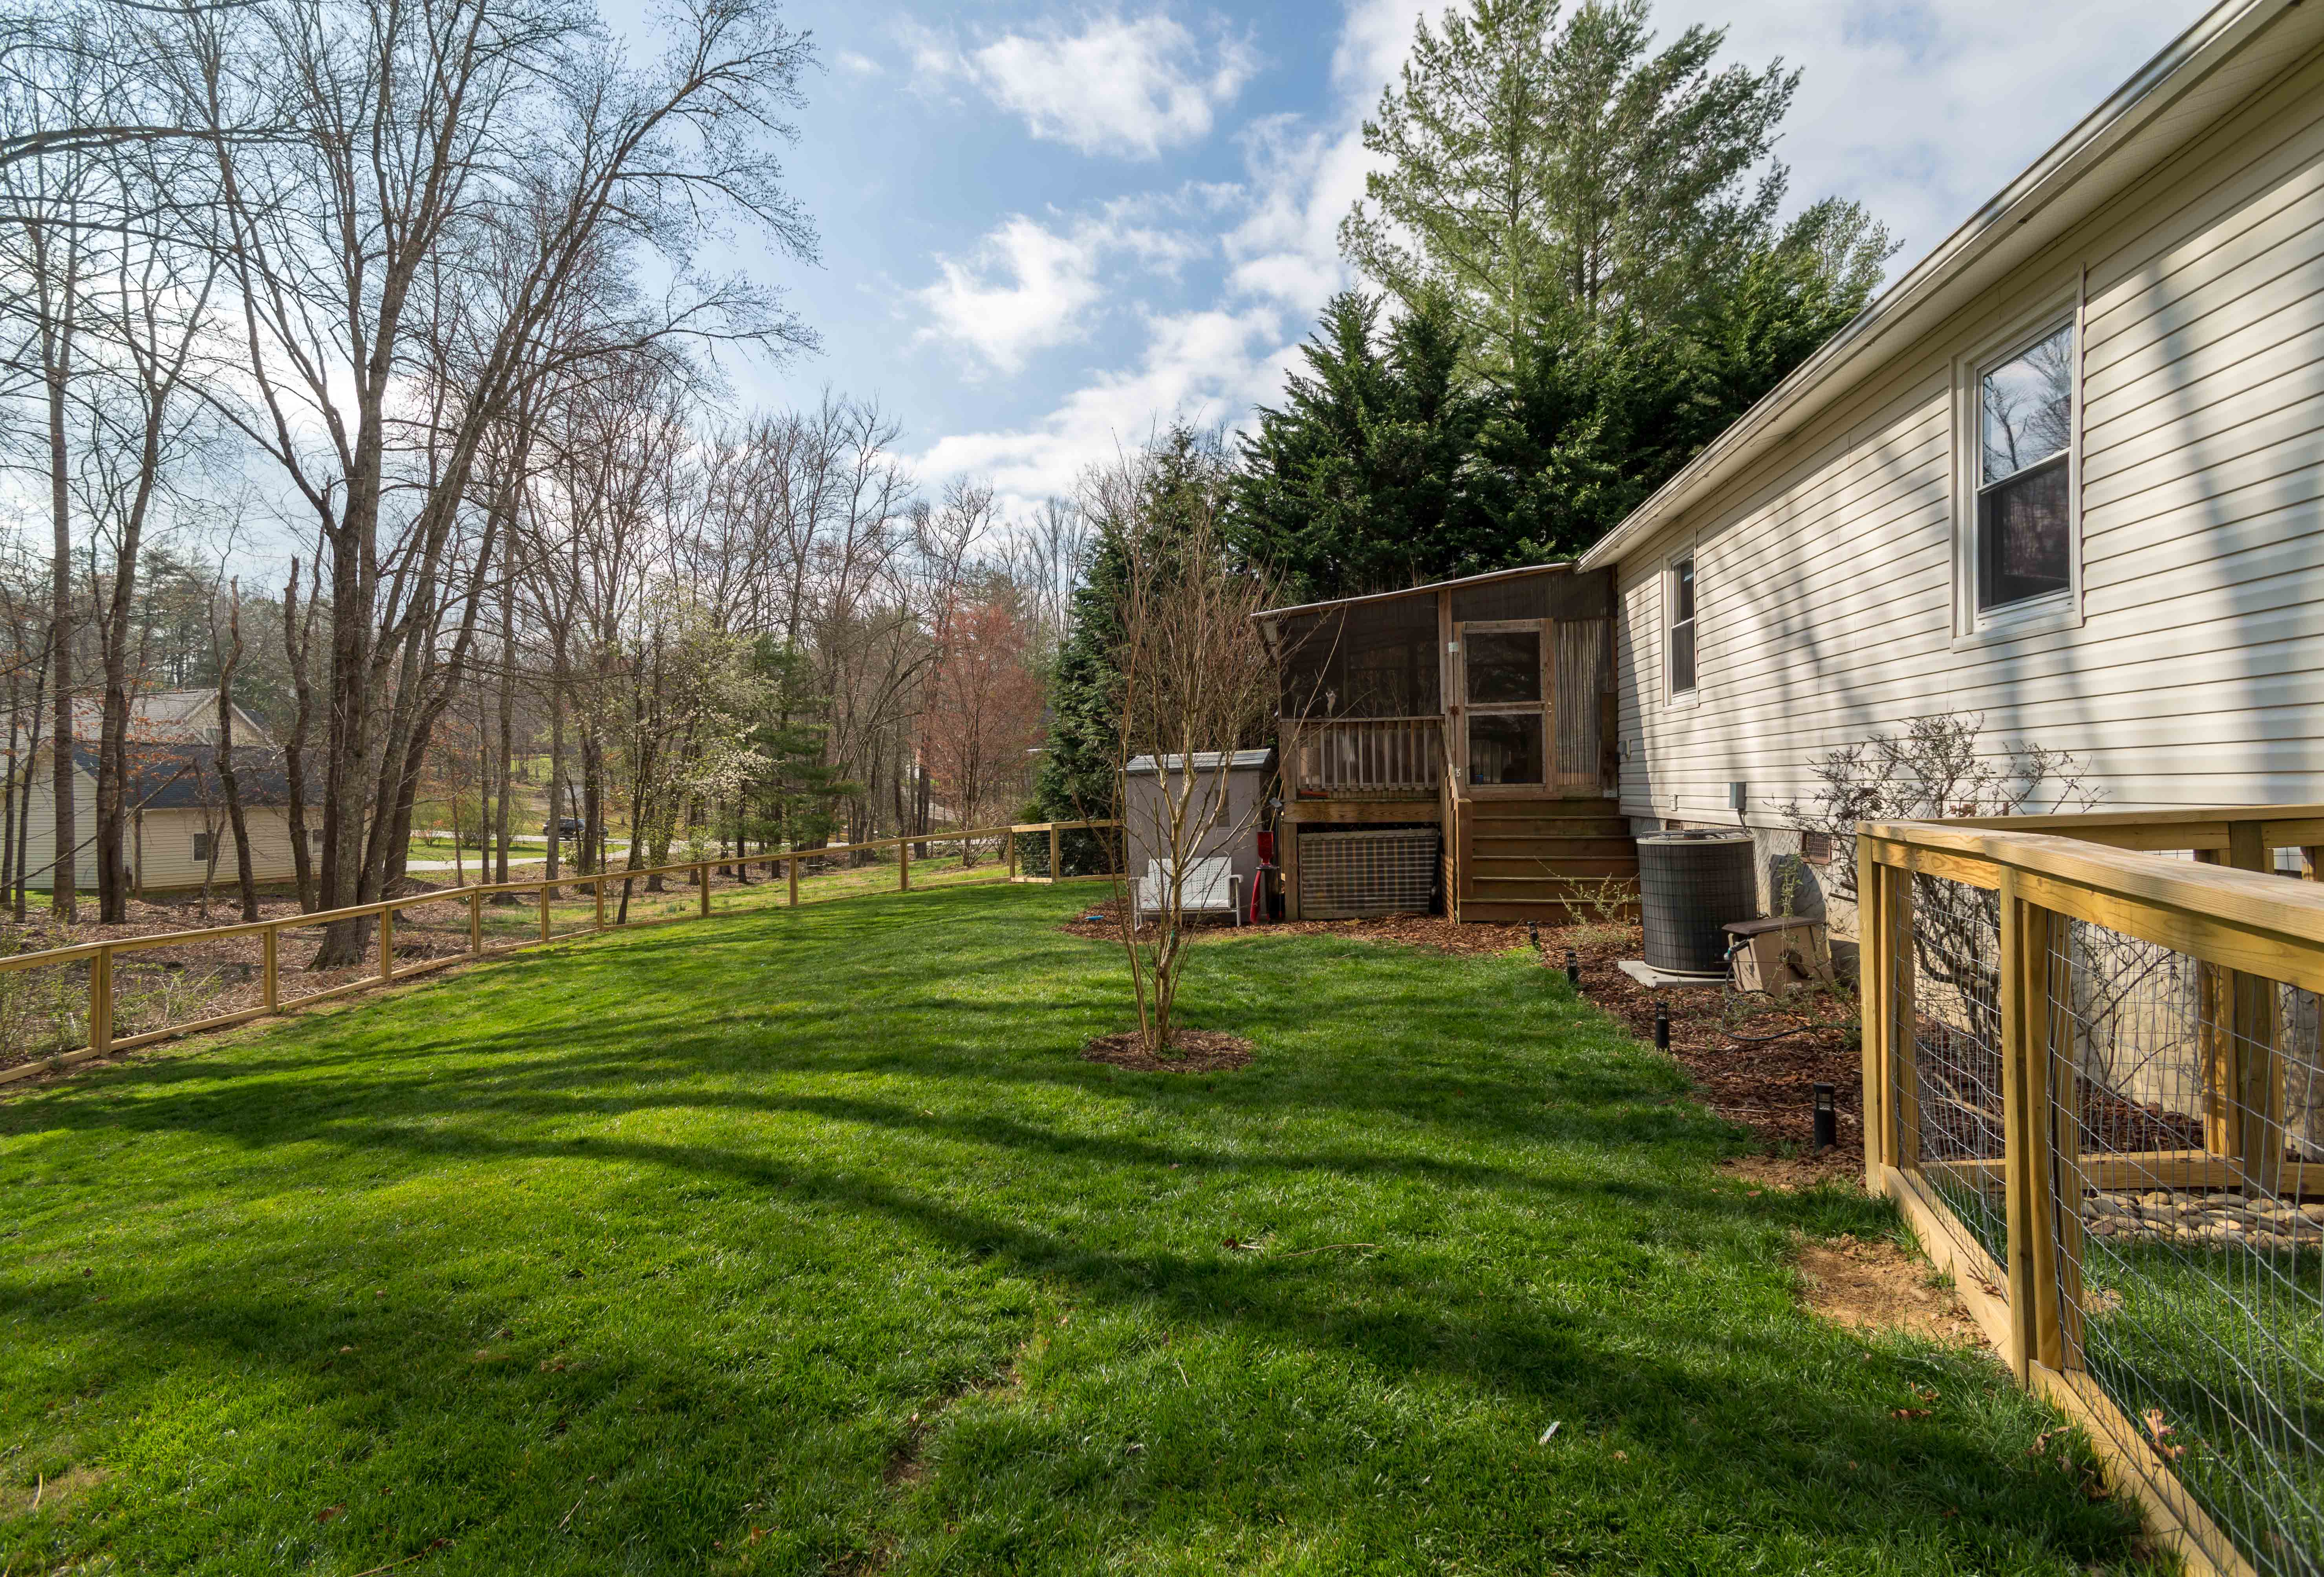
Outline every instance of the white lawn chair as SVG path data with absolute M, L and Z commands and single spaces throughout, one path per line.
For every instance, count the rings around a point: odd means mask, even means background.
M 1231 860 L 1223 856 L 1190 861 L 1185 867 L 1179 906 L 1182 914 L 1229 912 L 1237 927 L 1243 923 L 1240 898 L 1241 878 L 1233 872 Z M 1142 927 L 1145 912 L 1167 912 L 1168 906 L 1167 874 L 1161 861 L 1148 861 L 1146 876 L 1138 883 L 1134 898 L 1133 929 Z

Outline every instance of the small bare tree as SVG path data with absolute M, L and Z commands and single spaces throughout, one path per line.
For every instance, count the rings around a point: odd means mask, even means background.
M 1115 801 L 1126 821 L 1124 844 L 1151 852 L 1162 879 L 1144 906 L 1132 901 L 1139 873 L 1112 860 L 1119 933 L 1137 1001 L 1142 1046 L 1152 1056 L 1172 1056 L 1173 1018 L 1187 945 L 1186 885 L 1196 860 L 1246 835 L 1259 813 L 1259 800 L 1237 809 L 1228 793 L 1232 752 L 1261 738 L 1275 688 L 1273 669 L 1252 616 L 1270 604 L 1267 583 L 1234 562 L 1223 538 L 1224 473 L 1213 449 L 1185 431 L 1174 431 L 1141 453 L 1091 475 L 1084 485 L 1084 512 L 1098 531 L 1116 536 L 1126 566 L 1113 665 L 1117 723 L 1111 762 Z M 1128 791 L 1130 763 L 1141 755 L 1156 758 L 1160 793 L 1133 801 Z

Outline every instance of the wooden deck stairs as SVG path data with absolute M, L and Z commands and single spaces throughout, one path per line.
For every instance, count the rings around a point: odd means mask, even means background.
M 1612 904 L 1625 918 L 1636 914 L 1638 866 L 1635 842 L 1614 801 L 1599 798 L 1471 799 L 1458 807 L 1457 908 L 1462 921 L 1526 922 L 1557 925 L 1602 918 Z

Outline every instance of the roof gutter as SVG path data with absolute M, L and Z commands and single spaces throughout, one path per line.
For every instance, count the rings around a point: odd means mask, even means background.
M 1920 308 L 2059 201 L 2172 103 L 2282 17 L 2301 6 L 2303 0 L 2223 0 L 2151 60 L 2116 91 L 1766 395 L 1577 561 L 1584 572 L 1608 567 L 1758 449 L 1797 402 L 1811 392 L 1874 364 Z

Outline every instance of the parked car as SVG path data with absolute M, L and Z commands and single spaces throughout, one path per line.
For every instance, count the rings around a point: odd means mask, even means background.
M 576 838 L 582 834 L 583 823 L 579 817 L 567 816 L 560 819 L 557 826 L 557 835 L 561 838 Z M 542 832 L 545 836 L 549 834 L 550 829 L 548 824 L 544 823 Z

